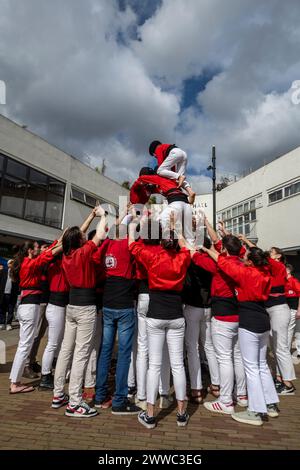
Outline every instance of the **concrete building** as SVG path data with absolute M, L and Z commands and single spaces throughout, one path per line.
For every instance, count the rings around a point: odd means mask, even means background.
M 26 239 L 39 239 L 52 241 L 60 235 L 62 229 L 66 227 L 80 224 L 87 216 L 98 200 L 105 205 L 111 219 L 118 209 L 119 196 L 128 196 L 128 191 L 113 180 L 106 177 L 27 130 L 8 119 L 0 115 L 0 257 L 9 257 L 11 252 L 11 246 L 22 242 Z
M 281 247 L 288 256 L 289 261 L 294 265 L 298 272 L 300 272 L 300 146 L 294 150 L 280 157 L 227 187 L 217 194 L 217 219 L 223 219 L 227 228 L 234 233 L 243 233 L 250 239 L 256 242 L 262 249 L 267 249 L 273 246 Z

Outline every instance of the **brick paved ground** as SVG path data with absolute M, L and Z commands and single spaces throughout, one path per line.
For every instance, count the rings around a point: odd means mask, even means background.
M 158 425 L 154 430 L 147 430 L 137 422 L 137 417 L 113 416 L 109 410 L 101 411 L 99 416 L 85 420 L 64 417 L 64 409 L 51 410 L 51 392 L 36 392 L 12 396 L 8 394 L 9 381 L 8 380 L 9 372 L 16 347 L 12 344 L 7 350 L 7 365 L 0 365 L 0 407 L 1 411 L 0 426 L 0 449 L 95 449 L 99 450 L 126 449 L 172 449 L 176 450 L 209 449 L 300 449 L 300 391 L 293 397 L 282 397 L 280 405 L 281 410 L 280 417 L 272 420 L 257 428 L 237 423 L 228 416 L 210 414 L 203 406 L 189 405 L 190 421 L 186 428 L 178 428 L 176 424 L 176 415 L 175 408 L 160 413 Z M 297 375 L 300 376 L 300 366 L 297 366 Z

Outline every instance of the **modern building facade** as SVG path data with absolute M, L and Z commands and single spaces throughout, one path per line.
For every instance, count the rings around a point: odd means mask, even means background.
M 6 257 L 10 256 L 11 246 L 22 242 L 26 239 L 40 239 L 48 241 L 53 241 L 61 234 L 61 230 L 66 227 L 81 224 L 98 201 L 105 206 L 110 220 L 118 212 L 119 196 L 127 197 L 128 191 L 117 183 L 101 174 L 32 133 L 6 118 L 0 115 L 0 256 Z
M 234 233 L 242 233 L 255 242 L 263 249 L 267 249 L 273 246 L 281 247 L 288 256 L 289 261 L 300 271 L 300 146 L 294 150 L 280 157 L 227 187 L 217 194 L 217 218 L 224 220 L 227 228 Z

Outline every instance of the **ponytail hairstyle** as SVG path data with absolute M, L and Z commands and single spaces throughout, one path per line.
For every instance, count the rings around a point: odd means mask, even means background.
M 20 280 L 19 275 L 22 263 L 23 263 L 24 258 L 28 255 L 28 251 L 29 249 L 34 250 L 34 242 L 28 241 L 26 241 L 19 249 L 19 251 L 14 254 L 13 265 L 12 263 L 11 272 L 11 277 L 14 282 L 19 282 Z
M 274 250 L 278 256 L 279 254 L 280 256 L 279 262 L 280 261 L 285 264 L 287 263 L 287 261 L 286 257 L 284 253 L 280 248 L 276 247 L 271 247 L 271 250 Z
M 175 236 L 175 231 L 173 230 L 168 231 L 170 232 L 166 232 L 164 233 L 161 241 L 161 245 L 164 249 L 169 250 L 176 250 L 176 252 L 179 248 L 178 240 Z
M 63 252 L 65 255 L 69 255 L 71 251 L 71 250 L 79 248 L 82 246 L 82 239 L 83 241 L 82 233 L 79 227 L 77 226 L 73 226 L 75 227 L 68 228 L 64 234 L 62 240 Z
M 248 256 L 248 260 L 252 262 L 254 266 L 259 267 L 263 267 L 268 266 L 268 259 L 269 255 L 265 252 L 259 248 L 255 247 L 250 247 L 249 250 Z

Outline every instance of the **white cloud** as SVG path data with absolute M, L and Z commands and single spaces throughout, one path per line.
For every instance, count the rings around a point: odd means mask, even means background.
M 121 181 L 134 178 L 141 166 L 146 164 L 148 144 L 153 139 L 175 142 L 188 152 L 190 169 L 200 174 L 209 165 L 212 144 L 216 144 L 219 171 L 234 173 L 279 155 L 299 145 L 300 106 L 292 103 L 289 89 L 293 81 L 300 79 L 300 65 L 299 52 L 300 28 L 298 22 L 300 7 L 298 0 L 272 0 L 265 2 L 252 0 L 163 0 L 157 10 L 147 8 L 149 1 L 143 0 L 143 6 L 153 15 L 139 27 L 138 22 L 143 9 L 136 10 L 137 0 L 123 2 L 127 7 L 120 12 L 117 0 L 73 0 L 42 2 L 35 0 L 0 0 L 0 43 L 1 79 L 7 83 L 7 106 L 1 108 L 10 117 L 28 125 L 30 129 L 75 155 L 91 155 L 91 161 L 97 166 L 105 156 L 107 163 L 107 174 Z M 208 69 L 220 70 L 195 99 L 195 103 L 188 109 L 182 109 L 182 92 L 185 80 Z M 210 184 L 209 178 L 191 176 L 191 180 L 197 191 L 205 192 Z M 137 27 L 139 39 L 133 39 Z

